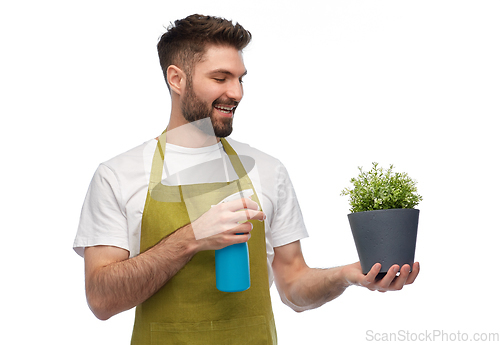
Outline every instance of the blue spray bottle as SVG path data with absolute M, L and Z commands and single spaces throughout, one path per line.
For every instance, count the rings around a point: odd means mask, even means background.
M 235 244 L 216 251 L 215 252 L 216 285 L 217 289 L 223 292 L 238 292 L 247 290 L 251 286 L 250 279 L 249 254 L 247 241 L 243 243 Z M 253 193 L 254 190 L 248 189 L 241 192 L 236 193 L 224 199 L 220 203 L 228 202 L 234 200 L 250 197 Z

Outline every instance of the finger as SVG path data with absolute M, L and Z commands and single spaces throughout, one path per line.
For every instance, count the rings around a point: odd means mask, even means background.
M 381 267 L 382 267 L 380 263 L 375 263 L 367 274 L 365 278 L 365 281 L 370 284 L 374 283 L 378 274 L 380 271 Z
M 236 222 L 242 222 L 252 220 L 258 220 L 262 221 L 266 218 L 265 214 L 261 211 L 247 210 L 245 210 L 245 212 L 241 211 L 233 213 L 233 221 Z
M 245 223 L 238 224 L 238 225 L 234 227 L 229 230 L 225 231 L 225 233 L 233 235 L 236 234 L 246 233 L 244 234 L 250 233 L 253 229 L 253 224 L 249 222 L 245 222 Z
M 384 278 L 377 283 L 378 287 L 379 287 L 384 290 L 387 290 L 393 281 L 396 276 L 398 271 L 399 271 L 399 267 L 396 263 L 396 265 L 391 266 Z
M 207 249 L 214 250 L 221 249 L 229 246 L 235 244 L 239 244 L 247 242 L 251 237 L 250 233 L 243 233 L 243 230 L 240 229 L 238 234 L 227 231 L 223 233 L 217 234 L 219 235 L 209 237 L 203 240 L 205 244 Z
M 227 210 L 232 211 L 236 211 L 244 209 L 256 210 L 257 212 L 259 209 L 259 204 L 249 198 L 243 198 L 235 200 L 225 203 Z
M 259 211 L 260 209 L 259 204 L 249 198 L 243 198 L 238 200 L 241 201 L 241 207 L 240 209 L 237 205 L 236 211 L 240 212 L 239 215 L 243 215 L 243 211 L 244 212 L 245 218 L 237 221 L 251 220 L 253 220 L 251 219 L 263 221 L 266 217 L 262 212 L 251 212 L 254 211 Z M 235 205 L 231 205 L 231 209 L 229 210 L 234 210 Z M 238 205 L 238 203 L 235 204 Z
M 420 270 L 420 266 L 419 262 L 415 262 L 413 266 L 413 269 L 408 278 L 406 282 L 407 285 L 412 284 L 415 280 L 418 275 Z
M 228 240 L 233 244 L 238 243 L 243 243 L 248 241 L 251 237 L 251 232 L 254 226 L 250 223 L 245 223 L 237 226 L 232 229 L 225 232 L 224 232 L 223 236 L 227 236 Z
M 243 234 L 235 235 L 231 237 L 231 243 L 233 244 L 244 243 L 250 240 L 251 236 L 251 234 L 249 233 L 245 233 Z
M 400 275 L 394 279 L 394 280 L 390 286 L 391 291 L 392 290 L 401 290 L 406 283 L 410 273 L 410 267 L 407 263 L 401 268 L 400 273 Z

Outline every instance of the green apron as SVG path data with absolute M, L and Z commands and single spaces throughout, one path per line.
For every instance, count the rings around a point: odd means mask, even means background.
M 232 293 L 222 292 L 216 289 L 215 272 L 215 251 L 201 251 L 156 293 L 143 303 L 137 306 L 131 345 L 158 344 L 187 344 L 191 345 L 226 344 L 277 344 L 276 332 L 269 290 L 264 222 L 252 220 L 253 228 L 251 238 L 248 243 L 249 249 L 251 280 L 251 286 L 247 291 Z M 224 148 L 239 179 L 231 182 L 198 184 L 194 185 L 168 186 L 161 184 L 166 138 L 166 131 L 159 138 L 153 161 L 149 187 L 142 220 L 140 249 L 141 253 L 153 246 L 166 236 L 200 216 L 229 195 L 247 189 L 253 189 L 254 193 L 252 199 L 260 205 L 256 192 L 238 156 L 225 139 L 221 139 Z

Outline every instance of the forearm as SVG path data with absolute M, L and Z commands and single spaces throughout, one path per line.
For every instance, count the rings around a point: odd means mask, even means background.
M 290 284 L 285 294 L 287 301 L 283 301 L 298 312 L 316 308 L 336 298 L 342 294 L 350 284 L 344 279 L 342 272 L 342 267 L 334 267 L 336 268 L 325 269 L 305 268 L 295 281 Z
M 132 308 L 148 299 L 164 285 L 183 267 L 189 262 L 196 252 L 192 239 L 185 235 L 190 230 L 185 228 L 180 229 L 162 240 L 158 244 L 136 257 L 106 265 L 90 273 L 86 280 L 87 298 L 91 309 L 98 318 L 104 320 L 125 310 Z
M 275 256 L 273 263 L 273 271 L 277 288 L 283 302 L 294 310 L 298 312 L 316 308 L 340 296 L 351 285 L 367 287 L 371 291 L 377 290 L 382 292 L 402 289 L 404 285 L 412 284 L 421 269 L 419 263 L 414 263 L 411 275 L 409 265 L 404 265 L 401 269 L 399 277 L 397 273 L 400 268 L 397 264 L 392 266 L 383 279 L 376 280 L 381 268 L 381 264 L 375 264 L 367 275 L 363 274 L 359 261 L 349 265 L 327 269 L 317 269 L 311 268 L 306 264 L 301 251 L 300 240 L 286 245 L 274 248 Z

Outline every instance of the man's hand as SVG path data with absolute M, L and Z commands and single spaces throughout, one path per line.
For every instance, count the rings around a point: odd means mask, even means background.
M 264 212 L 260 211 L 257 203 L 248 198 L 243 198 L 214 206 L 191 224 L 193 232 L 199 246 L 198 250 L 217 250 L 233 244 L 247 242 L 250 238 L 250 232 L 254 226 L 247 220 L 256 220 L 263 221 L 265 218 Z
M 274 248 L 275 256 L 272 266 L 278 291 L 283 302 L 294 310 L 298 312 L 316 308 L 340 296 L 349 286 L 354 285 L 362 286 L 374 291 L 387 292 L 385 291 L 401 290 L 403 286 L 413 283 L 419 273 L 420 267 L 419 263 L 415 263 L 410 274 L 410 265 L 404 265 L 398 277 L 399 265 L 394 265 L 382 279 L 376 280 L 381 268 L 381 264 L 375 264 L 366 276 L 362 272 L 361 266 L 359 262 L 353 264 L 327 269 L 321 269 L 309 268 L 305 262 L 301 251 L 300 240 L 286 245 Z
M 393 265 L 382 279 L 377 280 L 377 277 L 380 271 L 381 267 L 380 263 L 375 264 L 365 276 L 362 272 L 361 266 L 359 262 L 342 267 L 343 273 L 349 285 L 363 286 L 372 291 L 384 292 L 401 290 L 406 285 L 412 284 L 415 280 L 419 273 L 420 267 L 420 263 L 414 262 L 413 269 L 410 273 L 410 265 L 406 264 L 402 267 L 399 275 L 397 275 L 400 268 L 398 265 Z

